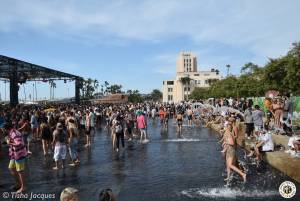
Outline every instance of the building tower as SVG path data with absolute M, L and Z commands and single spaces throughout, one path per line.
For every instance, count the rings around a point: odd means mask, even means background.
M 180 52 L 179 56 L 177 60 L 177 73 L 197 72 L 197 59 L 195 55 L 193 53 L 189 52 Z

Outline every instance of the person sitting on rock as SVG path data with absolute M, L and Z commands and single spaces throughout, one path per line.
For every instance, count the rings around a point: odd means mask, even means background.
M 250 157 L 256 154 L 256 159 L 259 163 L 262 159 L 261 156 L 261 152 L 267 152 L 274 151 L 274 143 L 270 132 L 261 131 L 259 132 L 257 137 L 258 139 L 254 147 L 253 149 L 252 147 L 250 154 L 247 156 Z
M 295 157 L 300 157 L 300 135 L 296 135 L 289 138 L 288 146 L 290 148 L 284 152 L 287 153 L 288 153 Z

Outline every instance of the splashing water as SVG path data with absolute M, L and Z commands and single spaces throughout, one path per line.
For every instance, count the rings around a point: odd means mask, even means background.
M 253 190 L 242 191 L 238 189 L 222 188 L 214 188 L 206 189 L 192 188 L 194 189 L 182 190 L 181 194 L 190 198 L 199 198 L 203 197 L 214 198 L 228 198 L 230 199 L 239 197 L 254 198 L 252 197 L 261 198 L 266 197 L 275 196 L 279 194 L 278 191 L 268 191 L 270 190 L 265 191 Z

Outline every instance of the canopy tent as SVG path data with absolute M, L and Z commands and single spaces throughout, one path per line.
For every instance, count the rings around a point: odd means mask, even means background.
M 18 84 L 22 84 L 28 81 L 42 81 L 46 82 L 56 80 L 70 80 L 75 81 L 75 100 L 77 104 L 80 102 L 80 89 L 82 86 L 82 82 L 83 78 L 78 76 L 59 71 L 20 60 L 1 55 L 0 56 L 0 80 L 10 81 L 10 103 L 13 107 L 18 104 L 18 92 L 19 88 Z

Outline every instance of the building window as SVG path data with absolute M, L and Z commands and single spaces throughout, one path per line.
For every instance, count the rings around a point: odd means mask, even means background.
M 168 92 L 173 92 L 173 88 L 168 88 Z
M 209 84 L 208 80 L 205 80 L 205 84 Z
M 174 81 L 167 81 L 167 85 L 174 85 Z
M 194 74 L 194 76 L 199 76 L 199 74 Z
M 190 87 L 184 87 L 184 91 L 190 91 Z
M 168 95 L 168 101 L 172 101 L 173 99 L 173 95 Z

